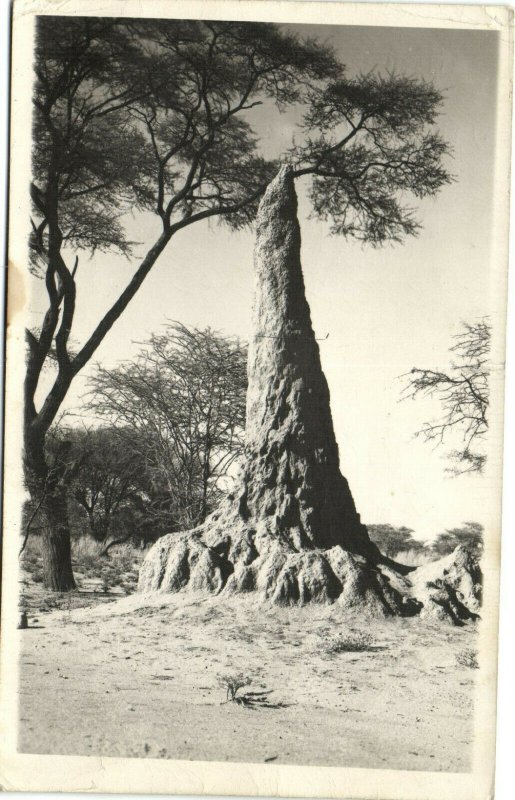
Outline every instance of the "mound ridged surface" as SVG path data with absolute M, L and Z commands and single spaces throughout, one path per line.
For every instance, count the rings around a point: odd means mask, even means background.
M 284 605 L 304 605 L 308 603 L 338 603 L 349 608 L 363 609 L 383 615 L 416 613 L 418 605 L 394 587 L 380 569 L 371 564 L 362 556 L 350 553 L 341 546 L 297 550 L 287 539 L 274 536 L 270 524 L 251 528 L 233 512 L 229 502 L 208 520 L 204 526 L 192 531 L 164 536 L 153 547 L 142 565 L 138 590 L 146 592 L 176 592 L 189 590 L 212 594 L 255 593 L 259 600 Z
M 139 581 L 139 591 L 167 593 L 190 591 L 211 595 L 253 594 L 259 602 L 290 606 L 302 606 L 309 603 L 336 604 L 346 609 L 359 611 L 371 616 L 418 615 L 459 624 L 478 618 L 481 598 L 481 570 L 476 559 L 460 547 L 448 556 L 417 568 L 406 575 L 391 567 L 373 564 L 362 556 L 350 553 L 337 544 L 333 548 L 297 551 L 287 542 L 271 537 L 267 530 L 251 530 L 235 518 L 221 512 L 219 517 L 210 519 L 205 527 L 191 531 L 166 535 L 155 544 L 142 565 Z

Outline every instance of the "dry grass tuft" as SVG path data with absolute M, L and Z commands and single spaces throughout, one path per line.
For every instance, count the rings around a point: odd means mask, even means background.
M 130 542 L 114 546 L 109 552 L 108 556 L 102 556 L 103 545 L 88 537 L 72 538 L 72 562 L 78 590 L 62 595 L 43 588 L 43 574 L 42 543 L 39 537 L 31 536 L 21 558 L 22 582 L 20 609 L 23 603 L 33 612 L 48 612 L 56 610 L 64 610 L 113 600 L 120 596 L 132 594 L 136 591 L 140 565 L 147 551 L 133 546 Z
M 374 650 L 374 639 L 369 633 L 362 631 L 351 631 L 353 632 L 343 633 L 325 639 L 324 644 L 326 653 L 335 654 L 345 652 L 360 652 Z
M 464 666 L 473 669 L 479 669 L 479 664 L 477 655 L 477 651 L 472 649 L 464 649 L 456 654 L 456 661 L 460 666 Z
M 428 549 L 424 550 L 416 549 L 411 550 L 405 550 L 398 553 L 394 556 L 395 560 L 407 566 L 419 567 L 434 561 L 438 559 L 438 556 Z

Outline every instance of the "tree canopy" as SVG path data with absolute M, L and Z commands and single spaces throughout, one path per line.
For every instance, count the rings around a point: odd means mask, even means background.
M 219 498 L 223 481 L 242 452 L 245 422 L 246 370 L 246 349 L 240 342 L 209 330 L 190 329 L 178 323 L 170 323 L 158 334 L 153 334 L 136 359 L 113 369 L 99 367 L 90 379 L 90 408 L 111 426 L 128 452 L 137 453 L 139 463 L 144 464 L 149 484 L 148 493 L 170 497 L 170 509 L 180 527 L 189 528 L 201 523 Z
M 421 541 L 413 537 L 413 530 L 404 526 L 396 527 L 389 524 L 372 524 L 367 526 L 368 531 L 371 538 L 385 555 L 392 558 L 400 554 L 410 551 L 416 553 L 420 553 L 425 551 L 425 546 Z
M 432 550 L 439 556 L 444 556 L 449 554 L 454 551 L 457 546 L 463 546 L 479 558 L 482 554 L 484 541 L 484 527 L 479 523 L 470 521 L 463 523 L 462 526 L 446 530 L 438 535 L 432 544 Z
M 306 142 L 291 150 L 291 155 L 299 164 L 298 175 L 314 175 L 310 194 L 314 210 L 318 216 L 331 222 L 331 232 L 378 245 L 390 240 L 400 242 L 406 235 L 414 235 L 420 227 L 414 211 L 403 203 L 403 194 L 410 193 L 416 197 L 434 196 L 451 178 L 442 161 L 449 149 L 447 143 L 433 128 L 443 97 L 430 83 L 393 74 L 385 76 L 370 74 L 351 79 L 345 77 L 329 83 L 322 92 L 313 89 L 308 92 L 308 107 L 302 125 Z

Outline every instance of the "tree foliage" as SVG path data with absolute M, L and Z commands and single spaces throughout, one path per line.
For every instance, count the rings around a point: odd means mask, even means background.
M 482 555 L 484 539 L 484 529 L 482 525 L 476 522 L 465 522 L 462 527 L 448 529 L 438 535 L 432 544 L 432 550 L 439 556 L 444 556 L 449 554 L 454 551 L 457 546 L 461 545 L 478 557 Z
M 135 512 L 147 498 L 144 493 L 144 465 L 138 458 L 138 454 L 130 450 L 113 429 L 101 428 L 71 427 L 61 420 L 52 426 L 46 438 L 46 458 L 51 478 L 56 473 L 66 494 L 73 533 L 79 536 L 88 532 L 95 540 L 105 543 L 111 534 L 127 534 L 127 538 L 139 532 Z M 42 531 L 41 511 L 42 505 L 41 499 L 39 502 L 29 501 L 24 511 L 26 536 Z
M 113 370 L 99 367 L 90 381 L 90 408 L 116 429 L 119 438 L 131 452 L 137 452 L 148 477 L 148 494 L 169 498 L 177 524 L 184 528 L 193 527 L 203 521 L 219 497 L 222 481 L 242 452 L 245 419 L 246 371 L 246 351 L 239 341 L 225 337 L 210 330 L 189 329 L 177 322 L 166 326 L 162 333 L 152 335 L 136 359 Z
M 118 436 L 117 431 L 109 428 L 90 429 L 76 428 L 65 432 L 78 465 L 71 483 L 71 497 L 87 515 L 90 535 L 99 542 L 106 542 L 112 533 L 128 535 L 136 533 L 134 526 L 129 524 L 133 509 L 141 499 L 141 478 L 143 471 L 143 465 L 136 452 L 127 447 L 125 442 Z
M 403 552 L 409 551 L 419 553 L 424 551 L 425 547 L 423 543 L 413 537 L 414 531 L 404 526 L 396 527 L 389 524 L 373 524 L 367 526 L 370 537 L 379 548 L 383 554 L 390 558 L 393 558 Z
M 376 246 L 388 241 L 401 241 L 405 236 L 417 233 L 419 226 L 413 210 L 404 204 L 403 198 L 408 192 L 418 198 L 435 195 L 451 178 L 442 161 L 449 148 L 446 142 L 433 128 L 443 96 L 429 83 L 393 74 L 385 76 L 369 74 L 351 78 L 343 77 L 331 83 L 321 92 L 314 90 L 308 92 L 309 107 L 302 121 L 306 142 L 292 149 L 291 155 L 299 165 L 298 175 L 313 174 L 311 197 L 315 213 L 321 218 L 330 220 L 332 233 L 353 237 Z
M 417 435 L 421 435 L 425 440 L 441 444 L 449 434 L 456 433 L 462 439 L 462 446 L 449 454 L 455 465 L 452 471 L 456 474 L 467 472 L 482 472 L 487 457 L 480 447 L 488 429 L 489 383 L 489 358 L 491 334 L 491 327 L 487 319 L 472 323 L 462 323 L 462 331 L 454 337 L 455 342 L 450 349 L 454 357 L 446 371 L 420 368 L 414 368 L 407 375 L 407 384 L 403 395 L 413 399 L 419 396 L 434 397 L 441 403 L 443 414 L 441 419 L 425 423 Z

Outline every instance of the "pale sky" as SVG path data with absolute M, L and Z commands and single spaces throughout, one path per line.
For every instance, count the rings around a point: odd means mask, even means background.
M 453 146 L 454 156 L 449 166 L 457 182 L 443 189 L 436 199 L 419 203 L 419 217 L 424 227 L 417 238 L 376 250 L 329 234 L 327 224 L 311 219 L 302 181 L 297 182 L 302 239 L 302 258 L 308 298 L 317 337 L 330 336 L 320 344 L 322 361 L 331 392 L 331 404 L 341 462 L 363 521 L 408 526 L 423 540 L 467 520 L 486 522 L 484 509 L 490 486 L 489 475 L 452 478 L 446 474 L 445 447 L 437 450 L 412 436 L 425 420 L 438 415 L 438 406 L 420 402 L 398 402 L 402 383 L 397 377 L 412 367 L 444 368 L 449 362 L 448 348 L 461 320 L 472 321 L 491 312 L 495 299 L 491 297 L 491 207 L 494 165 L 497 34 L 492 32 L 344 26 L 289 26 L 332 43 L 351 74 L 373 70 L 397 72 L 431 80 L 446 94 L 439 129 Z M 107 366 L 134 355 L 141 341 L 171 318 L 188 325 L 207 326 L 246 338 L 250 337 L 253 232 L 232 233 L 213 222 L 198 224 L 176 235 L 133 301 L 97 352 L 96 359 Z M 114 255 L 96 255 L 92 261 L 83 256 L 78 275 L 78 310 L 73 339 L 82 342 L 127 282 L 137 265 Z M 265 155 L 276 156 L 290 144 L 297 117 L 294 110 L 281 115 L 263 107 L 250 112 Z M 150 215 L 139 214 L 129 221 L 131 238 L 141 242 L 140 255 L 151 244 L 158 225 Z M 76 409 L 87 382 L 88 367 L 77 380 L 65 408 Z M 33 310 L 40 310 L 41 283 L 35 287 Z

